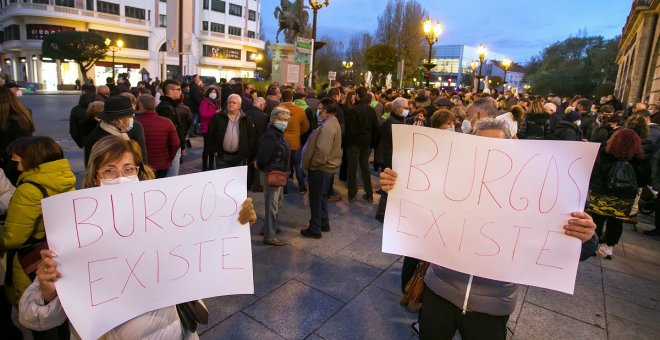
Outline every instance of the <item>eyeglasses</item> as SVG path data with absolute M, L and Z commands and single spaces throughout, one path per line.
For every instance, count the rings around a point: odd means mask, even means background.
M 171 89 L 174 91 L 181 91 L 181 88 L 173 88 L 175 89 Z
M 125 177 L 132 176 L 136 175 L 139 169 L 139 166 L 124 166 L 121 170 L 111 167 L 101 170 L 96 171 L 105 179 L 114 179 L 120 177 Z

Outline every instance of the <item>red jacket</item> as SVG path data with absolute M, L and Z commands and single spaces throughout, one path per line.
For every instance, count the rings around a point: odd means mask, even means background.
M 149 158 L 149 165 L 156 170 L 164 170 L 169 169 L 177 151 L 180 145 L 180 141 L 175 127 L 170 119 L 159 116 L 155 111 L 146 111 L 136 116 L 137 120 L 143 125 L 144 129 L 145 141 Z

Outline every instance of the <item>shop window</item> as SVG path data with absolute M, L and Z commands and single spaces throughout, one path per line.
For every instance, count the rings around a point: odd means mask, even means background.
M 94 0 L 87 0 L 86 3 L 86 9 L 92 11 L 94 10 Z
M 167 16 L 162 14 L 160 14 L 159 17 L 159 27 L 167 28 Z
M 223 13 L 225 13 L 225 1 L 219 0 L 211 0 L 211 10 Z
M 241 28 L 232 26 L 229 26 L 228 29 L 228 34 L 237 36 L 241 36 Z
M 247 33 L 247 37 L 249 38 L 253 38 L 254 40 L 255 36 L 255 32 L 253 31 L 248 31 Z
M 202 30 L 204 31 L 208 31 L 208 21 L 202 21 Z
M 125 6 L 125 16 L 128 17 L 144 20 L 145 18 L 145 10 L 140 8 L 137 8 L 129 6 Z
M 209 8 L 209 0 L 203 0 L 203 8 L 204 10 L 208 10 Z
M 225 33 L 225 26 L 222 24 L 212 22 L 211 25 L 211 30 L 212 32 Z M 230 25 L 230 29 L 231 31 L 231 27 Z
M 56 0 L 55 3 L 55 5 L 60 6 L 62 6 L 74 8 L 75 6 L 74 0 Z
M 256 11 L 252 10 L 248 10 L 248 20 L 252 21 L 256 21 Z
M 4 37 L 3 41 L 20 40 L 20 30 L 18 25 L 11 25 L 4 28 Z
M 121 14 L 120 13 L 120 11 L 119 4 L 112 3 L 103 1 L 97 0 L 97 11 L 99 12 L 117 15 Z
M 229 14 L 232 15 L 242 17 L 242 6 L 230 3 L 229 6 Z

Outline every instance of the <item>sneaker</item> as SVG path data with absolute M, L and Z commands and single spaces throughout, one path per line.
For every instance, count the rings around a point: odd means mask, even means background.
M 306 187 L 301 187 L 303 188 L 300 188 L 299 192 L 305 194 L 303 193 L 307 193 L 307 191 L 308 191 Z
M 328 225 L 326 226 L 322 226 L 321 229 L 322 232 L 329 232 L 330 230 L 330 226 Z
M 411 324 L 411 328 L 415 335 L 419 336 L 419 322 L 414 322 Z
M 354 203 L 355 199 L 354 195 L 353 197 L 348 197 L 348 202 L 350 203 Z
M 612 259 L 613 251 L 613 246 L 609 246 L 606 244 L 601 244 L 597 252 L 598 255 L 605 258 L 606 259 L 610 260 Z
M 321 233 L 316 233 L 308 229 L 302 229 L 300 232 L 302 236 L 309 238 L 319 239 L 323 236 L 322 235 Z
M 328 196 L 328 200 L 333 201 L 341 201 L 341 195 L 336 193 Z
M 373 203 L 373 197 L 366 194 L 364 194 L 363 196 L 363 200 L 364 199 L 369 203 Z

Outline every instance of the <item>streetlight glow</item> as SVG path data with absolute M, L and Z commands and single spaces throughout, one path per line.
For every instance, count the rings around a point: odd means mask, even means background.
M 437 42 L 440 36 L 443 31 L 443 26 L 438 22 L 433 23 L 429 16 L 422 24 L 423 31 L 426 37 L 427 41 L 429 45 L 429 53 L 427 63 L 423 65 L 429 73 L 436 65 L 432 63 L 432 52 L 433 44 Z M 426 87 L 430 87 L 430 77 L 426 79 Z

